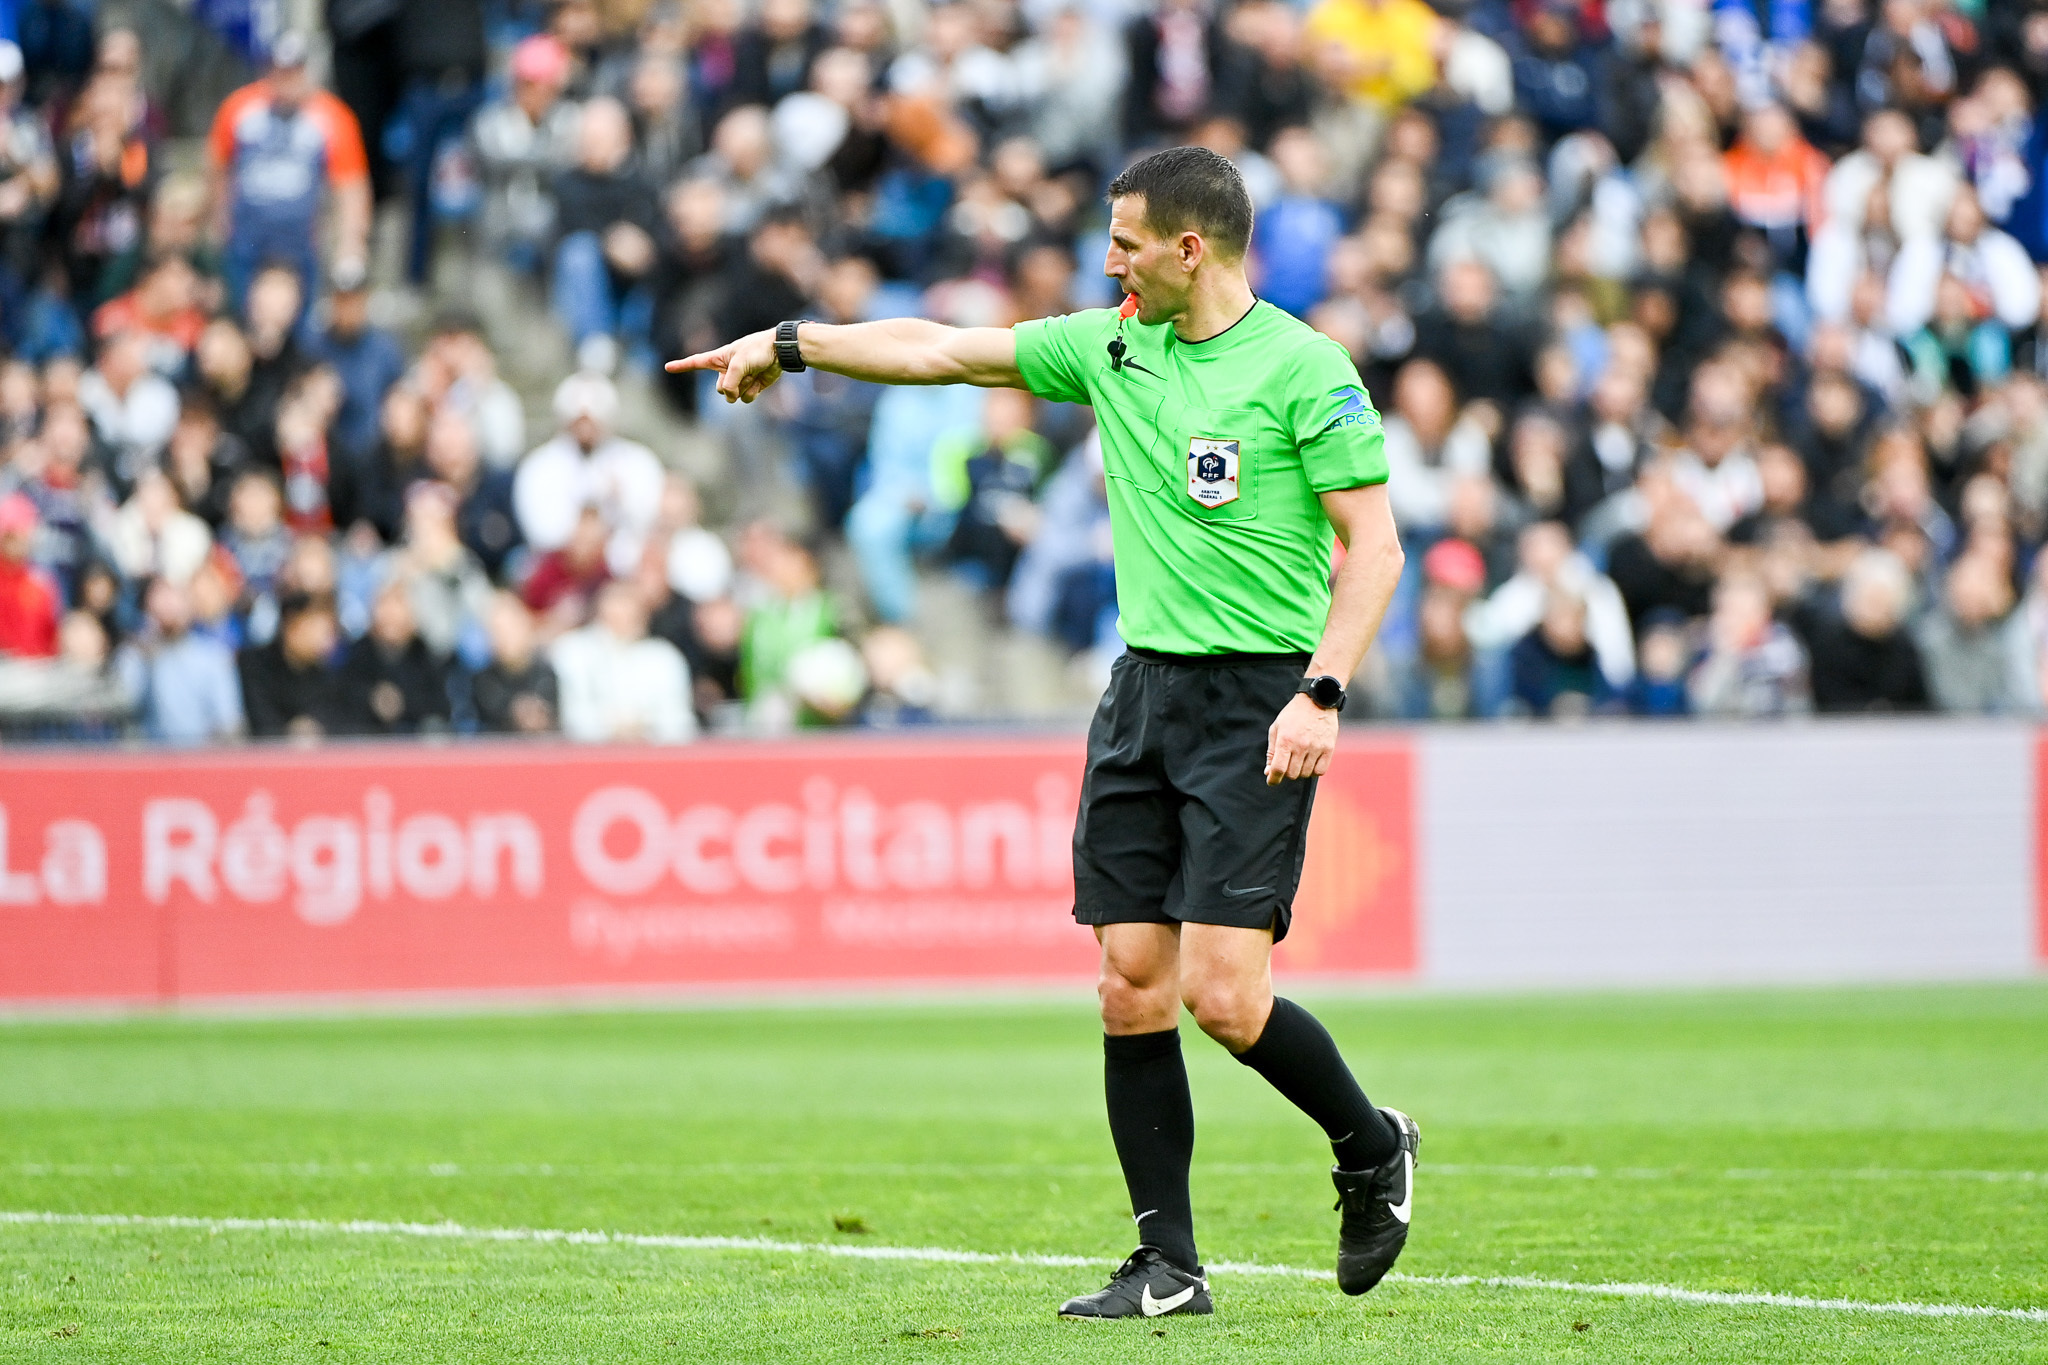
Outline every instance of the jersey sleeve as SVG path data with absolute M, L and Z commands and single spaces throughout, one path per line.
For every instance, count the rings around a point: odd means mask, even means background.
M 1289 386 L 1286 414 L 1311 487 L 1318 493 L 1384 483 L 1389 477 L 1382 422 L 1347 352 L 1337 342 L 1321 337 L 1307 348 Z
M 1106 319 L 1114 316 L 1113 310 L 1088 310 L 1078 313 L 1026 321 L 1014 325 L 1018 367 L 1028 389 L 1035 395 L 1052 401 L 1088 404 L 1093 400 L 1086 386 L 1085 348 Z
M 236 151 L 234 127 L 244 111 L 257 95 L 255 87 L 246 86 L 233 91 L 219 107 L 210 128 L 207 143 L 208 157 L 215 166 L 226 167 L 232 163 Z
M 328 95 L 313 106 L 313 113 L 323 124 L 327 137 L 327 171 L 331 185 L 340 186 L 366 180 L 369 172 L 368 158 L 358 122 L 349 107 L 338 98 Z

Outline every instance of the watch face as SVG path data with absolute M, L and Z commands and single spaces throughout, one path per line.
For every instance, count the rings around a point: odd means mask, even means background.
M 1324 675 L 1312 680 L 1312 700 L 1323 709 L 1331 709 L 1337 707 L 1343 699 L 1344 691 L 1341 683 L 1334 677 Z

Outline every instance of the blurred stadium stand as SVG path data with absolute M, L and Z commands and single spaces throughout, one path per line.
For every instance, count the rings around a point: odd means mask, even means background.
M 333 0 L 328 6 L 44 0 L 0 11 L 0 738 L 212 744 L 241 737 L 531 732 L 619 740 L 1084 716 L 1117 643 L 1106 524 L 1087 411 L 962 391 L 887 391 L 810 373 L 732 411 L 655 362 L 794 315 L 849 319 L 907 313 L 994 324 L 1103 303 L 1101 186 L 1145 148 L 1196 140 L 1237 161 L 1261 211 L 1252 270 L 1261 292 L 1346 344 L 1383 410 L 1410 573 L 1360 684 L 1359 716 L 1406 719 L 1900 711 L 2038 715 L 2048 591 L 2035 566 L 2048 519 L 2048 372 L 2037 261 L 2048 256 L 2048 9 L 1957 0 L 1476 0 L 879 4 Z

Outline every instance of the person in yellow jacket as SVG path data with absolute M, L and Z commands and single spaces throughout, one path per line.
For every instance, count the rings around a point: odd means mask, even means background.
M 1437 48 L 1442 21 L 1424 0 L 1322 0 L 1307 16 L 1307 34 L 1310 44 L 1324 58 L 1324 71 L 1334 70 L 1352 96 L 1390 112 L 1436 85 L 1438 74 Z

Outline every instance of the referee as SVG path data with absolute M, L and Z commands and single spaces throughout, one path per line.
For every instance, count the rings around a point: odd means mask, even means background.
M 1382 427 L 1344 348 L 1251 293 L 1244 266 L 1254 213 L 1232 163 L 1208 150 L 1181 146 L 1141 159 L 1113 181 L 1106 271 L 1125 291 L 1124 305 L 996 328 L 954 328 L 915 318 L 835 326 L 793 321 L 667 365 L 669 371 L 716 370 L 725 399 L 750 402 L 785 372 L 813 367 L 872 382 L 1022 387 L 1050 400 L 1092 404 L 1100 431 L 1114 541 L 1121 633 L 1128 646 L 1092 722 L 1074 846 L 1077 921 L 1094 927 L 1100 948 L 1108 1120 L 1142 1241 L 1103 1290 L 1065 1302 L 1061 1317 L 1101 1318 L 1213 1311 L 1195 1241 L 1188 1183 L 1195 1124 L 1177 1024 L 1184 1003 L 1204 1031 L 1321 1125 L 1333 1143 L 1340 1222 L 1337 1281 L 1351 1295 L 1371 1289 L 1395 1262 L 1408 1232 L 1418 1125 L 1367 1100 L 1326 1030 L 1303 1007 L 1272 995 L 1270 951 L 1288 930 L 1316 781 L 1331 761 L 1346 689 L 1379 625 L 1404 562 L 1387 502 Z M 1348 553 L 1331 581 L 1331 528 Z

